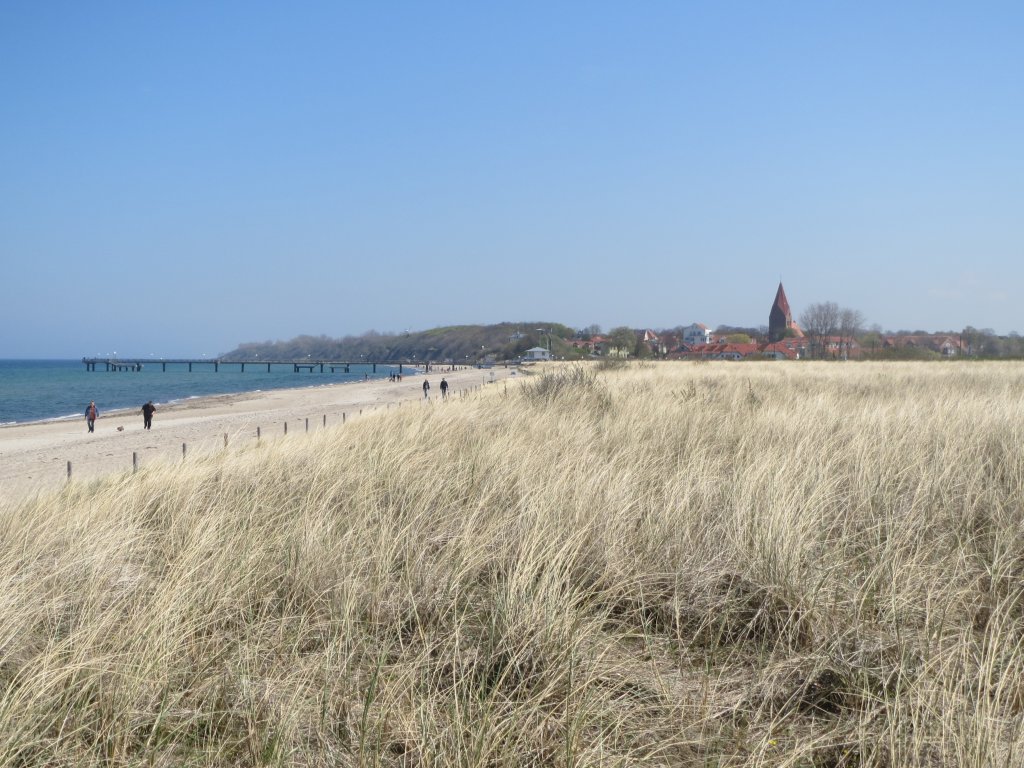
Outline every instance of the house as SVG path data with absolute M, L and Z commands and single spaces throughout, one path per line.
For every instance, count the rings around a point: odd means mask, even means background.
M 734 361 L 741 360 L 756 354 L 760 351 L 759 346 L 755 343 L 711 343 L 709 344 L 683 345 L 679 353 L 673 357 L 679 359 L 704 360 L 730 360 Z
M 858 342 L 851 337 L 835 335 L 817 336 L 800 339 L 805 345 L 809 353 L 808 357 L 840 360 L 845 360 L 860 357 L 862 351 Z
M 662 350 L 659 335 L 652 330 L 647 329 L 645 330 L 636 332 L 637 338 L 637 346 L 646 346 L 655 357 L 661 357 L 664 353 Z
M 679 349 L 682 343 L 679 337 L 673 333 L 666 332 L 661 334 L 659 338 L 659 357 L 665 357 Z
M 935 338 L 933 347 L 945 357 L 953 357 L 962 352 L 962 346 L 960 340 L 949 336 L 939 338 Z
M 731 343 L 720 345 L 721 350 L 715 359 L 730 360 L 740 360 L 749 357 L 758 353 L 759 349 L 757 343 Z
M 682 329 L 682 338 L 683 344 L 687 345 L 708 344 L 712 343 L 712 333 L 710 329 L 702 323 L 694 323 Z
M 968 351 L 968 344 L 958 337 L 947 334 L 939 333 L 935 334 L 908 334 L 885 336 L 882 340 L 882 347 L 893 349 L 903 348 L 918 349 L 927 349 L 938 353 L 945 357 L 952 357 Z
M 551 359 L 551 355 L 550 351 L 542 347 L 535 347 L 527 350 L 523 353 L 523 362 L 549 361 Z
M 606 340 L 604 336 L 594 335 L 589 338 L 583 339 L 578 338 L 567 341 L 574 349 L 584 351 L 591 354 L 600 354 L 602 347 Z
M 800 338 L 784 338 L 782 340 L 764 345 L 759 349 L 766 358 L 780 360 L 797 360 L 807 358 L 807 343 L 806 339 Z

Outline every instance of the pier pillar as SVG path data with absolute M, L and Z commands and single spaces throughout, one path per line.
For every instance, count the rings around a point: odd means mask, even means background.
M 188 369 L 191 374 L 192 371 L 192 364 L 190 361 L 188 364 Z

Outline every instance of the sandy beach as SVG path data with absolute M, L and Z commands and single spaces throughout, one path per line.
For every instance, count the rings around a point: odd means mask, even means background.
M 289 434 L 311 430 L 338 425 L 345 419 L 353 419 L 406 402 L 423 402 L 422 375 L 406 376 L 403 381 L 375 380 L 312 387 L 205 397 L 171 405 L 158 404 L 151 431 L 143 430 L 143 417 L 138 410 L 102 413 L 92 434 L 88 433 L 84 419 L 55 421 L 0 427 L 0 502 L 18 501 L 37 491 L 55 489 L 67 480 L 67 464 L 71 461 L 73 481 L 86 480 L 131 469 L 134 452 L 140 467 L 152 462 L 181 458 L 183 443 L 189 453 L 223 447 L 225 433 L 230 444 L 255 440 L 258 427 L 264 440 L 284 436 L 286 423 Z M 432 400 L 440 400 L 440 381 L 444 377 L 450 385 L 449 396 L 459 397 L 462 391 L 517 375 L 514 369 L 497 367 L 450 372 L 434 371 L 427 375 Z

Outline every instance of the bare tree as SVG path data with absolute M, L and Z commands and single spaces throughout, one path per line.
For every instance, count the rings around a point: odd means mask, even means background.
M 801 314 L 799 320 L 800 325 L 808 339 L 811 347 L 811 356 L 823 357 L 825 352 L 825 346 L 828 337 L 835 335 L 840 325 L 841 311 L 838 305 L 834 302 L 822 302 L 809 305 Z
M 848 354 L 851 348 L 855 337 L 861 333 L 865 324 L 865 319 L 863 314 L 858 310 L 847 308 L 840 309 L 839 326 L 839 334 L 841 338 L 842 352 L 844 359 Z
M 841 307 L 834 302 L 823 302 L 810 305 L 800 316 L 799 322 L 809 342 L 811 357 L 825 357 L 831 345 L 835 350 L 833 354 L 846 358 L 856 336 L 862 332 L 866 322 L 864 315 L 858 310 Z

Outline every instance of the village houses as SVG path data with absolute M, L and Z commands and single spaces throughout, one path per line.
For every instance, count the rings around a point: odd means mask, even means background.
M 784 288 L 780 281 L 770 310 L 766 339 L 745 341 L 716 334 L 704 323 L 694 322 L 673 332 L 668 331 L 660 333 L 650 329 L 636 330 L 636 345 L 632 349 L 610 345 L 608 337 L 599 335 L 574 339 L 568 342 L 573 348 L 595 356 L 632 357 L 645 348 L 643 354 L 662 359 L 725 360 L 759 359 L 792 360 L 819 358 L 838 360 L 858 359 L 868 352 L 875 353 L 886 350 L 924 350 L 949 357 L 970 353 L 969 344 L 957 335 L 947 333 L 876 336 L 869 349 L 865 351 L 852 335 L 808 335 L 794 319 Z

